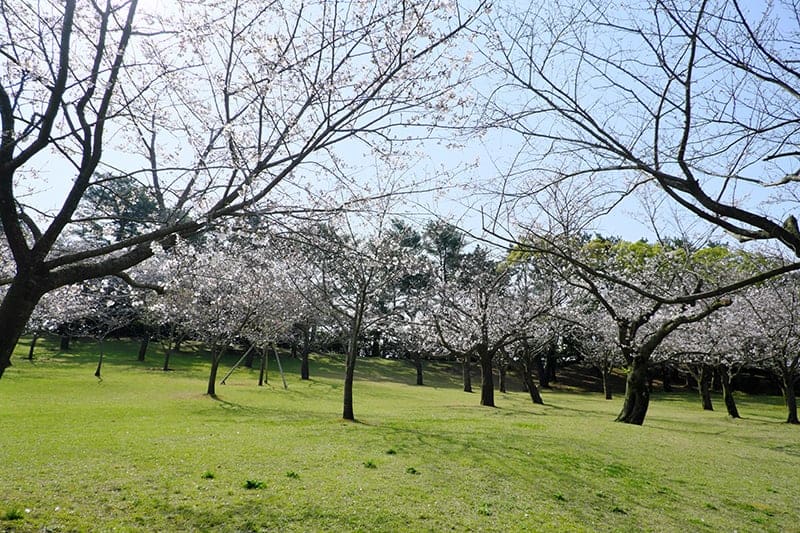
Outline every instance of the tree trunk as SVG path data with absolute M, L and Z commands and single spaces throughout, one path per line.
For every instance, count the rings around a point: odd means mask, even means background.
M 266 349 L 262 349 L 261 351 L 260 366 L 258 386 L 263 386 L 266 380 L 267 376 L 268 353 Z
M 226 348 L 225 346 L 219 347 L 219 348 L 215 345 L 212 350 L 212 358 L 207 390 L 206 394 L 212 397 L 216 398 L 216 390 L 215 388 L 217 375 L 219 366 Z
M 37 286 L 35 281 L 31 280 L 27 282 L 15 281 L 9 286 L 0 306 L 0 379 L 7 368 L 11 366 L 11 357 L 22 333 L 36 305 L 41 297 L 41 289 Z
M 246 355 L 244 360 L 243 365 L 246 368 L 252 369 L 256 350 L 254 349 L 250 349 L 250 346 L 248 346 L 248 351 Z
M 467 392 L 472 393 L 473 391 L 471 383 L 471 355 L 465 355 L 462 361 L 463 392 Z
M 491 407 L 495 407 L 494 398 L 493 373 L 492 355 L 485 345 L 481 344 L 478 348 L 478 353 L 481 370 L 481 396 L 480 405 Z
M 97 378 L 101 379 L 101 371 L 104 355 L 104 347 L 103 338 L 98 339 L 99 351 L 100 352 L 98 364 L 96 370 L 94 374 Z
M 786 422 L 790 424 L 800 424 L 800 420 L 798 418 L 797 401 L 794 381 L 788 376 L 783 376 L 781 380 L 781 387 L 787 411 L 787 418 Z
M 165 372 L 169 370 L 169 362 L 173 349 L 173 343 L 170 341 L 165 352 L 165 354 L 163 366 L 163 371 L 166 371 Z
M 33 360 L 34 356 L 35 347 L 39 338 L 39 337 L 38 333 L 34 333 L 32 337 L 30 346 L 27 359 L 31 362 Z
M 377 358 L 381 357 L 381 336 L 382 334 L 380 330 L 376 330 L 372 332 L 372 342 L 370 352 L 371 357 Z
M 356 349 L 349 349 L 346 358 L 346 362 L 344 386 L 343 409 L 343 413 L 342 418 L 346 420 L 354 421 L 353 390 L 354 372 L 357 354 Z M 356 342 L 351 343 L 355 346 Z
M 540 393 L 533 379 L 533 370 L 532 365 L 523 363 L 522 368 L 523 382 L 530 395 L 532 402 L 539 405 L 544 405 L 544 403 Z
M 502 394 L 507 392 L 506 387 L 507 369 L 505 364 L 501 364 L 498 366 L 499 376 L 499 390 Z
M 540 354 L 535 356 L 535 363 L 540 387 L 546 389 L 550 388 L 549 378 L 545 367 L 543 361 L 542 355 Z
M 713 408 L 711 396 L 711 387 L 713 378 L 713 374 L 706 365 L 703 365 L 699 371 L 699 375 L 698 386 L 700 393 L 703 410 L 713 411 Z
M 420 386 L 424 386 L 423 377 L 423 366 L 422 359 L 418 353 L 414 355 L 413 360 L 416 372 L 416 385 Z
M 150 339 L 149 336 L 144 336 L 141 340 L 137 360 L 141 362 L 145 361 L 145 357 L 148 347 Z
M 70 344 L 71 336 L 67 334 L 65 334 L 60 336 L 60 344 L 59 346 L 61 351 L 68 351 L 70 348 Z
M 308 327 L 304 327 L 306 328 L 301 329 L 303 340 L 301 355 L 301 380 L 309 380 L 309 363 L 310 341 L 310 332 Z
M 673 391 L 671 383 L 672 370 L 670 365 L 665 364 L 662 371 L 663 389 L 664 392 L 669 393 Z
M 550 381 L 551 382 L 558 382 L 557 373 L 556 374 L 557 366 L 557 356 L 550 354 L 548 354 L 546 359 L 545 374 L 547 375 L 548 385 Z
M 610 388 L 609 382 L 610 370 L 610 365 L 607 361 L 601 362 L 601 374 L 603 391 L 605 396 L 605 400 L 612 400 L 612 392 Z
M 629 365 L 626 383 L 626 389 L 623 407 L 615 421 L 631 424 L 642 425 L 646 416 L 649 404 L 650 393 L 647 384 L 647 371 L 649 359 L 643 358 L 637 356 L 632 358 Z
M 343 400 L 343 413 L 342 418 L 346 420 L 354 421 L 353 390 L 354 373 L 358 352 L 358 338 L 361 332 L 363 315 L 366 305 L 366 287 L 361 287 L 357 301 L 355 311 L 351 321 L 351 329 L 346 361 Z
M 723 366 L 718 368 L 718 372 L 722 389 L 723 397 L 728 415 L 732 418 L 740 418 L 739 414 L 733 395 L 733 388 L 730 373 L 728 368 Z

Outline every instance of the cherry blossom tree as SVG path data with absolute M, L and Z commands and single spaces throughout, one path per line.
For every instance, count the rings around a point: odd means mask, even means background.
M 31 344 L 29 349 L 28 360 L 32 359 L 38 338 L 45 332 L 56 332 L 65 325 L 78 321 L 84 316 L 85 312 L 81 293 L 82 289 L 81 285 L 68 285 L 47 293 L 37 304 L 26 327 L 27 333 L 31 335 Z
M 597 238 L 589 241 L 572 239 L 533 240 L 519 244 L 520 252 L 537 253 L 554 261 L 553 266 L 567 283 L 591 297 L 607 314 L 616 326 L 615 342 L 627 368 L 625 403 L 616 421 L 641 425 L 644 421 L 649 404 L 648 369 L 656 349 L 670 334 L 683 325 L 702 320 L 718 309 L 730 305 L 730 299 L 689 297 L 689 303 L 673 303 L 676 296 L 697 294 L 703 280 L 694 270 L 691 255 L 681 248 L 668 248 L 643 242 L 632 243 Z
M 176 2 L 171 9 L 151 10 L 134 0 L 111 0 L 102 3 L 71 0 L 20 1 L 0 11 L 0 220 L 16 270 L 0 280 L 7 287 L 0 308 L 0 376 L 10 364 L 12 351 L 40 297 L 58 287 L 123 272 L 153 255 L 152 242 L 169 247 L 177 236 L 193 236 L 222 219 L 245 213 L 303 209 L 337 184 L 356 190 L 352 168 L 361 162 L 344 158 L 365 151 L 403 162 L 402 144 L 459 117 L 455 87 L 469 75 L 464 52 L 455 41 L 483 10 L 483 2 L 469 10 L 455 2 L 416 0 L 401 2 L 318 0 L 300 3 L 263 1 Z M 143 218 L 129 221 L 132 211 L 85 210 L 87 196 L 98 190 L 122 191 L 114 182 L 129 183 L 155 201 L 156 208 L 135 212 Z M 108 231 L 101 243 L 70 240 L 83 227 L 106 222 L 123 231 Z M 52 179 L 55 210 L 37 208 L 29 199 L 51 188 L 46 180 Z
M 209 237 L 208 241 L 196 247 L 188 243 L 182 244 L 188 248 L 176 257 L 182 262 L 182 266 L 169 274 L 164 286 L 164 294 L 157 297 L 150 305 L 154 313 L 165 321 L 177 323 L 205 342 L 211 353 L 211 366 L 206 394 L 216 397 L 216 377 L 223 355 L 234 339 L 240 336 L 255 317 L 258 302 L 251 298 L 251 283 L 257 278 L 257 272 L 245 255 L 239 253 L 228 240 Z
M 576 337 L 580 350 L 580 354 L 586 362 L 598 368 L 600 372 L 605 400 L 611 400 L 613 396 L 609 383 L 609 379 L 612 369 L 621 367 L 625 365 L 625 361 L 617 343 L 618 339 L 618 328 L 616 323 L 607 311 L 594 301 L 590 301 L 576 307 L 568 311 L 569 322 L 574 325 L 571 333 Z
M 751 287 L 743 295 L 749 317 L 743 325 L 746 338 L 742 339 L 751 352 L 750 357 L 760 361 L 761 366 L 771 371 L 777 379 L 784 397 L 787 413 L 787 423 L 799 424 L 797 409 L 796 388 L 800 378 L 800 308 L 800 279 L 795 275 L 788 275 Z
M 414 296 L 415 288 L 403 286 L 400 282 L 410 274 L 415 272 L 419 265 L 409 247 L 404 245 L 405 232 L 393 225 L 389 215 L 388 204 L 383 203 L 372 218 L 354 216 L 342 213 L 327 224 L 317 224 L 296 235 L 296 247 L 299 253 L 295 255 L 294 268 L 304 272 L 303 286 L 306 290 L 302 294 L 310 306 L 314 307 L 321 317 L 326 317 L 333 321 L 346 338 L 346 349 L 343 406 L 342 417 L 346 420 L 355 420 L 353 401 L 353 384 L 362 333 L 388 321 L 390 317 L 396 318 L 408 300 Z
M 130 325 L 140 318 L 143 300 L 139 290 L 133 288 L 117 277 L 108 277 L 97 280 L 88 280 L 80 284 L 81 290 L 77 297 L 72 304 L 80 309 L 81 314 L 76 316 L 80 321 L 80 333 L 96 338 L 99 348 L 99 359 L 94 376 L 100 379 L 105 352 L 105 342 L 108 336 Z
M 439 342 L 452 354 L 462 357 L 466 365 L 470 357 L 477 356 L 481 369 L 481 405 L 494 407 L 493 361 L 503 349 L 527 336 L 527 329 L 532 322 L 552 308 L 553 303 L 552 292 L 533 293 L 538 287 L 527 264 L 508 266 L 491 259 L 486 249 L 479 247 L 461 258 L 459 269 L 448 281 L 440 278 L 436 296 L 434 320 Z M 465 365 L 465 374 L 469 371 Z

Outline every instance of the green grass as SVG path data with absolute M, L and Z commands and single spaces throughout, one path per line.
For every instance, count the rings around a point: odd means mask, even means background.
M 759 531 L 800 531 L 797 493 L 800 429 L 782 423 L 784 412 L 779 398 L 738 396 L 743 420 L 730 420 L 721 412 L 703 412 L 695 395 L 655 395 L 644 427 L 613 423 L 622 400 L 604 401 L 598 393 L 545 392 L 546 406 L 534 406 L 524 393 L 497 394 L 497 410 L 478 406 L 479 395 L 460 392 L 457 371 L 427 371 L 425 388 L 414 386 L 414 368 L 396 361 L 359 360 L 355 390 L 356 424 L 340 420 L 342 360 L 319 357 L 312 361 L 312 381 L 301 382 L 296 361 L 284 361 L 290 388 L 284 391 L 273 363 L 268 387 L 257 388 L 257 370 L 239 370 L 219 389 L 217 401 L 204 395 L 207 366 L 203 353 L 183 353 L 173 359 L 175 371 L 160 372 L 160 356 L 150 354 L 144 363 L 135 362 L 136 345 L 109 342 L 102 382 L 93 376 L 97 356 L 92 343 L 75 343 L 72 354 L 59 354 L 55 342 L 44 340 L 33 364 L 21 359 L 28 347 L 21 343 L 14 365 L 0 381 L 0 531 Z

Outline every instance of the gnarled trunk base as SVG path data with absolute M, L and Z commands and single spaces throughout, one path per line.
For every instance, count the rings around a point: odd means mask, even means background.
M 719 375 L 722 388 L 723 398 L 728 415 L 732 418 L 740 418 L 740 416 L 733 395 L 733 389 L 732 382 L 728 370 L 724 368 L 719 368 Z
M 647 373 L 648 361 L 638 358 L 634 358 L 631 362 L 628 371 L 626 386 L 625 400 L 621 411 L 616 419 L 619 422 L 631 424 L 642 425 L 645 419 L 649 405 L 650 393 L 647 383 Z

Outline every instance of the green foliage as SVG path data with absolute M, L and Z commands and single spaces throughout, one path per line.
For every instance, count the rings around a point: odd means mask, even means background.
M 136 343 L 109 342 L 103 383 L 93 382 L 94 343 L 75 340 L 71 354 L 58 354 L 57 339 L 42 339 L 35 366 L 25 361 L 26 346 L 20 346 L 0 388 L 0 433 L 2 437 L 0 481 L 4 506 L 31 509 L 20 523 L 0 523 L 0 530 L 31 531 L 262 531 L 479 531 L 695 531 L 792 531 L 796 529 L 796 480 L 790 475 L 800 453 L 796 428 L 786 424 L 781 397 L 736 397 L 744 420 L 730 420 L 723 413 L 700 411 L 694 394 L 654 394 L 645 427 L 614 423 L 623 397 L 607 402 L 599 394 L 545 391 L 545 406 L 535 406 L 512 379 L 496 410 L 479 407 L 475 396 L 461 392 L 457 369 L 431 364 L 425 377 L 431 387 L 414 387 L 415 369 L 406 362 L 368 359 L 359 362 L 356 373 L 358 424 L 340 422 L 342 359 L 313 356 L 311 381 L 300 381 L 297 361 L 285 361 L 289 390 L 280 385 L 257 387 L 258 369 L 235 371 L 215 400 L 204 395 L 208 357 L 189 346 L 174 358 L 174 372 L 161 372 L 155 348 L 147 363 L 136 362 Z M 269 490 L 243 490 L 247 479 L 267 484 Z M 202 481 L 197 473 L 213 464 L 214 482 Z M 364 459 L 380 457 L 379 468 L 365 472 Z
M 4 514 L 2 518 L 4 520 L 11 521 L 20 520 L 25 517 L 23 511 L 15 507 L 10 508 L 12 509 L 7 510 Z
M 201 478 L 206 479 L 213 479 L 215 478 L 215 474 L 213 472 L 206 470 L 201 476 Z
M 288 471 L 285 476 L 291 479 L 298 479 L 301 477 L 300 476 L 297 472 L 293 471 Z
M 106 174 L 96 176 L 95 184 L 88 189 L 84 195 L 78 213 L 90 220 L 87 225 L 87 232 L 104 239 L 104 226 L 110 226 L 112 241 L 119 241 L 134 236 L 149 224 L 157 220 L 158 206 L 153 195 L 146 187 L 130 176 L 114 176 Z
M 263 481 L 257 480 L 247 479 L 249 480 L 246 480 L 243 486 L 244 488 L 249 490 L 258 489 L 264 488 L 266 485 Z
M 369 469 L 373 469 L 377 468 L 377 464 L 372 460 L 368 460 L 363 463 L 364 467 Z

